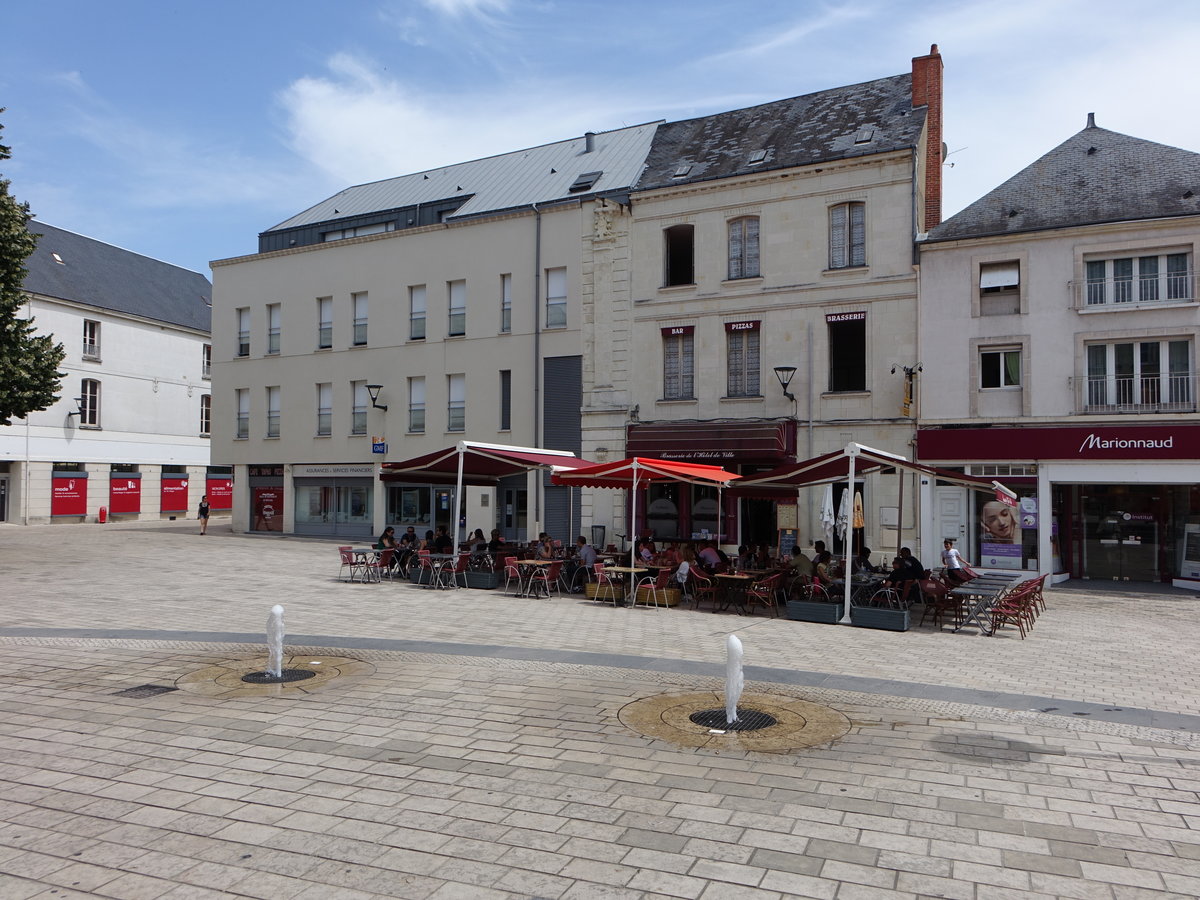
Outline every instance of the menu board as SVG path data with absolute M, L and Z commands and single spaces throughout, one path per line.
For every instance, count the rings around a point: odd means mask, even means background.
M 798 538 L 798 529 L 778 529 L 777 548 L 777 559 L 782 559 L 793 555 Z

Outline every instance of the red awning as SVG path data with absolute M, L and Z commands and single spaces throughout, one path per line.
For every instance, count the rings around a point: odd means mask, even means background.
M 554 484 L 604 488 L 626 488 L 647 483 L 667 481 L 680 481 L 692 483 L 725 485 L 742 477 L 715 466 L 640 457 L 633 457 L 610 463 L 596 464 L 581 468 L 553 473 L 552 480 Z
M 855 475 L 860 476 L 896 468 L 917 472 L 950 483 L 988 491 L 999 490 L 1013 498 L 1017 495 L 995 481 L 940 469 L 914 462 L 900 456 L 851 443 L 847 448 L 803 461 L 782 466 L 770 471 L 745 478 L 730 490 L 734 496 L 770 498 L 794 498 L 798 488 L 848 480 L 851 456 L 855 458 Z
M 549 469 L 553 471 L 573 469 L 592 465 L 589 461 L 580 459 L 569 452 L 462 441 L 452 447 L 400 462 L 386 462 L 382 464 L 381 480 L 385 482 L 455 484 L 458 476 L 460 454 L 462 458 L 463 484 L 474 486 L 493 486 L 502 478 L 537 468 Z

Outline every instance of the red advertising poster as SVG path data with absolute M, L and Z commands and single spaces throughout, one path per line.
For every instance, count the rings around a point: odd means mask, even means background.
M 130 478 L 120 473 L 113 473 L 110 478 L 110 490 L 109 513 L 114 514 L 139 513 L 141 501 L 141 478 Z
M 206 494 L 211 510 L 232 510 L 232 479 L 228 477 L 209 477 L 206 481 Z
M 161 499 L 160 512 L 186 512 L 188 508 L 188 478 L 169 478 L 164 475 L 161 486 Z
M 283 505 L 283 491 L 281 487 L 255 487 L 253 491 L 253 515 L 252 530 L 282 532 Z
M 52 483 L 51 516 L 82 516 L 86 514 L 87 504 L 87 477 L 79 477 L 82 473 L 76 475 L 53 475 Z

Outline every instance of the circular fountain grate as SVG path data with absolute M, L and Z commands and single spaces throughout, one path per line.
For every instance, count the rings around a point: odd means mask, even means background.
M 727 723 L 727 714 L 725 708 L 704 710 L 693 713 L 689 716 L 690 721 L 705 728 L 723 730 L 727 732 L 740 732 L 760 730 L 778 724 L 778 720 L 774 716 L 756 709 L 737 707 L 737 720 L 732 723 Z
M 243 682 L 254 684 L 276 684 L 300 681 L 315 677 L 317 673 L 311 670 L 303 669 L 282 669 L 279 678 L 265 671 L 245 673 L 241 678 Z

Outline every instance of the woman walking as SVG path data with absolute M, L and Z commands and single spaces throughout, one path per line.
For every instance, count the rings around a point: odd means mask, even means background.
M 210 511 L 210 505 L 205 494 L 200 501 L 198 509 L 198 517 L 200 525 L 200 535 L 206 535 Z

